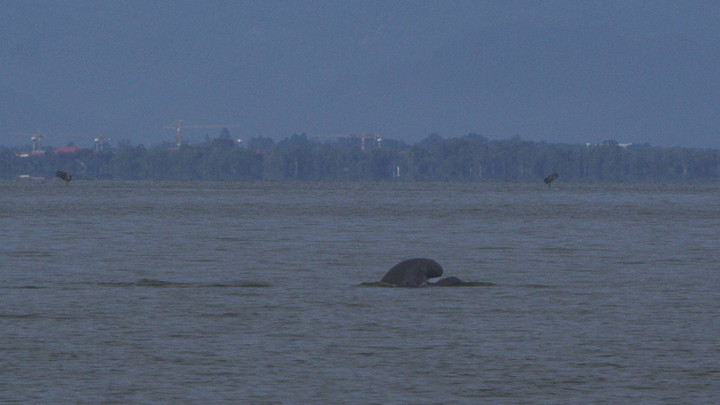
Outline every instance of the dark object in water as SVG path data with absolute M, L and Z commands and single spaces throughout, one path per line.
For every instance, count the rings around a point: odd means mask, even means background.
M 67 186 L 73 177 L 68 173 L 63 171 L 57 171 L 56 174 L 57 177 L 65 181 Z
M 553 173 L 544 179 L 544 183 L 550 186 L 551 183 L 559 177 L 559 174 L 557 173 Z
M 426 284 L 429 278 L 440 277 L 443 273 L 442 267 L 435 261 L 431 259 L 421 258 L 414 258 L 399 263 L 390 269 L 382 278 L 380 282 L 391 284 L 400 287 L 418 287 Z

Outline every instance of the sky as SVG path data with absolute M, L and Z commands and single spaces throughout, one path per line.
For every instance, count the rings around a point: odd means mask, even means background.
M 62 137 L 69 134 L 110 137 L 150 145 L 172 140 L 175 132 L 163 128 L 182 119 L 185 125 L 230 127 L 232 137 L 246 139 L 263 136 L 278 140 L 295 134 L 368 134 L 415 143 L 435 132 L 446 139 L 476 133 L 492 139 L 506 139 L 516 135 L 526 140 L 578 144 L 614 139 L 621 143 L 648 143 L 652 145 L 720 148 L 720 2 L 714 1 L 391 1 L 146 1 L 0 1 L 0 145 L 29 145 L 29 138 L 18 134 L 44 133 L 50 137 L 44 142 L 57 146 L 92 144 L 92 139 Z M 216 128 L 187 128 L 182 135 L 191 143 L 219 135 Z

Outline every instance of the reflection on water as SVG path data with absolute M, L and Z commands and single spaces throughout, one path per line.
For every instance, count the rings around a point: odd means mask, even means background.
M 461 282 L 448 285 L 443 285 L 442 287 L 486 287 L 495 286 L 495 283 L 485 282 L 480 282 L 465 281 Z M 379 281 L 375 282 L 364 282 L 359 285 L 361 287 L 399 288 L 404 288 L 402 287 L 397 287 L 396 285 Z M 441 286 L 434 286 L 432 283 L 414 288 L 440 287 Z

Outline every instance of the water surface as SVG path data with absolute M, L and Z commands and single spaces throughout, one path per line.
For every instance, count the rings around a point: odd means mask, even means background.
M 720 186 L 712 185 L 652 184 L 597 185 L 502 183 L 100 182 L 0 181 L 0 402 L 218 403 L 481 403 L 606 403 L 629 402 L 711 403 L 720 400 L 720 268 Z M 396 262 L 417 256 L 433 258 L 443 265 L 446 274 L 482 284 L 472 288 L 362 288 L 360 283 L 377 281 Z

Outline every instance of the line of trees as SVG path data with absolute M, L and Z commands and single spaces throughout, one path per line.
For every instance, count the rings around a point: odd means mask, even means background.
M 365 142 L 359 137 L 341 138 L 327 142 L 319 142 L 304 135 L 294 135 L 275 143 L 271 138 L 252 138 L 246 147 L 238 147 L 225 129 L 219 137 L 197 145 L 183 145 L 179 148 L 170 148 L 167 143 L 150 148 L 124 141 L 116 147 L 99 153 L 86 149 L 70 153 L 52 153 L 19 157 L 21 150 L 0 147 L 0 178 L 16 178 L 23 176 L 52 178 L 57 170 L 69 170 L 74 179 L 171 180 L 370 180 L 397 181 L 470 181 L 499 180 L 537 181 L 556 171 L 564 181 L 718 181 L 720 177 L 720 151 L 714 149 L 664 148 L 647 145 L 622 146 L 612 140 L 596 145 L 570 145 L 525 141 L 516 136 L 506 140 L 489 140 L 478 134 L 446 139 L 434 134 L 415 144 L 409 145 L 401 141 L 371 139 Z

